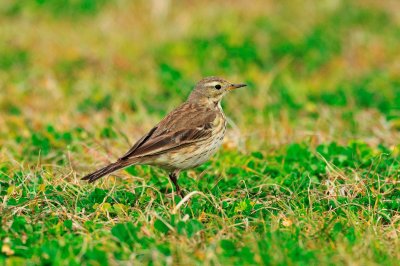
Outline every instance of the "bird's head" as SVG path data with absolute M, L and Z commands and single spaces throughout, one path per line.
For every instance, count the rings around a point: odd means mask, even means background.
M 246 84 L 234 84 L 227 81 L 221 78 L 217 77 L 206 77 L 198 82 L 190 95 L 188 100 L 192 102 L 201 103 L 214 103 L 216 104 L 220 102 L 225 94 L 235 89 L 246 86 Z

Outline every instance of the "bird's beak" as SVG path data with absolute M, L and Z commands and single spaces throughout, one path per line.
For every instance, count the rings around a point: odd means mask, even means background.
M 230 90 L 235 90 L 235 89 L 247 86 L 246 84 L 232 84 L 227 88 Z

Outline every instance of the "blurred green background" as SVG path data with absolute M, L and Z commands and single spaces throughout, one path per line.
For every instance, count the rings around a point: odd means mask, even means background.
M 400 92 L 399 55 L 398 50 L 400 37 L 398 7 L 397 1 L 385 1 L 381 3 L 374 1 L 255 1 L 249 4 L 238 1 L 99 1 L 86 0 L 54 1 L 1 1 L 0 64 L 2 127 L 1 132 L 6 135 L 15 130 L 11 124 L 19 119 L 3 119 L 21 113 L 21 119 L 36 129 L 51 124 L 61 131 L 79 126 L 87 129 L 104 126 L 106 119 L 132 138 L 143 134 L 136 130 L 138 125 L 151 126 L 163 115 L 185 99 L 196 82 L 204 76 L 219 75 L 233 81 L 249 83 L 249 88 L 229 96 L 223 104 L 227 114 L 239 125 L 246 138 L 258 148 L 312 137 L 320 141 L 362 139 L 374 143 L 385 142 L 391 145 L 398 143 Z
M 3 214 L 1 240 L 3 244 L 0 262 L 19 263 L 22 258 L 56 264 L 66 258 L 66 263 L 79 263 L 82 258 L 89 264 L 126 262 L 132 256 L 140 262 L 167 264 L 192 263 L 208 258 L 208 263 L 239 263 L 305 264 L 315 262 L 362 265 L 396 261 L 395 251 L 400 243 L 390 238 L 399 234 L 399 191 L 398 186 L 400 127 L 400 1 L 394 0 L 250 1 L 207 1 L 47 0 L 1 0 L 0 9 L 0 184 Z M 229 222 L 205 223 L 200 212 L 222 219 L 217 211 L 207 209 L 208 201 L 186 206 L 192 222 L 187 224 L 189 232 L 205 231 L 191 243 L 192 233 L 185 240 L 167 234 L 158 215 L 185 222 L 185 215 L 173 218 L 169 216 L 175 203 L 159 195 L 133 200 L 129 181 L 117 184 L 122 196 L 114 195 L 112 183 L 101 183 L 101 189 L 82 185 L 78 180 L 82 173 L 115 159 L 168 112 L 185 100 L 194 84 L 203 77 L 211 75 L 221 76 L 233 82 L 244 82 L 250 86 L 227 96 L 222 105 L 230 121 L 230 128 L 220 155 L 205 167 L 184 176 L 181 181 L 191 190 L 200 190 L 207 194 L 212 179 L 221 172 L 224 182 L 213 195 L 217 202 L 234 199 L 238 202 L 231 210 L 235 215 L 260 201 L 272 211 L 250 225 L 253 238 L 245 240 L 242 233 L 214 236 L 218 228 L 235 227 L 236 217 Z M 283 227 L 315 210 L 301 200 L 309 189 L 298 177 L 310 174 L 313 181 L 323 185 L 326 179 L 349 174 L 351 182 L 364 185 L 369 192 L 361 192 L 352 186 L 352 191 L 362 198 L 374 195 L 388 205 L 362 227 L 346 228 L 346 220 L 356 224 L 359 210 L 349 210 L 338 225 L 334 214 L 326 216 L 320 209 L 316 210 L 323 225 L 320 232 L 334 228 L 327 241 L 311 229 L 301 237 L 304 227 L 292 227 L 294 231 L 269 231 L 264 228 L 278 228 L 274 221 L 289 221 Z M 270 183 L 291 189 L 299 198 L 275 196 L 283 201 L 272 208 L 271 198 L 263 200 L 241 187 L 250 175 L 262 175 L 249 181 L 248 187 Z M 138 239 L 124 239 L 125 230 L 137 230 L 155 240 L 141 247 L 145 252 L 135 257 L 127 247 Z M 357 240 L 362 242 L 370 222 L 385 232 L 382 237 L 372 234 L 370 245 L 357 253 Z M 36 230 L 24 228 L 30 221 L 42 221 L 42 237 L 33 236 L 31 249 L 20 237 Z M 164 172 L 144 167 L 128 168 L 128 174 L 147 177 L 162 176 Z M 109 203 L 118 215 L 98 214 L 97 208 L 106 202 L 105 195 L 115 196 Z M 66 204 L 63 218 L 48 224 L 42 217 L 61 211 L 54 202 Z M 107 233 L 116 222 L 110 246 L 105 246 L 115 254 L 109 257 L 99 243 L 110 241 Z M 39 197 L 53 198 L 50 205 L 25 208 Z M 352 175 L 368 178 L 370 169 L 381 169 L 368 186 Z M 265 254 L 255 251 L 251 245 L 264 229 L 268 232 L 258 246 Z M 210 166 L 214 170 L 197 183 L 190 178 Z M 58 250 L 69 245 L 91 250 L 84 256 L 80 250 L 64 253 Z M 315 190 L 322 203 L 330 189 L 315 186 Z M 168 180 L 151 179 L 150 185 L 169 187 Z M 377 196 L 381 177 L 391 186 Z M 76 244 L 68 236 L 93 233 Z M 87 203 L 74 203 L 75 198 L 91 194 Z M 359 205 L 369 210 L 374 201 L 369 198 Z M 65 242 L 44 242 L 48 234 Z M 141 216 L 135 212 L 134 208 L 147 209 L 149 214 Z M 126 207 L 125 216 L 119 214 L 116 203 Z M 184 250 L 169 248 L 169 239 Z M 342 232 L 349 239 L 342 243 L 337 232 Z M 280 209 L 296 218 L 285 220 Z M 238 249 L 239 238 L 250 245 Z M 120 221 L 133 221 L 133 225 L 117 225 Z M 125 243 L 122 248 L 114 243 L 115 238 Z M 67 231 L 48 232 L 59 226 Z M 314 236 L 320 242 L 320 246 L 311 243 Z M 152 206 L 153 199 L 165 209 Z M 322 209 L 333 209 L 328 201 Z M 180 260 L 167 259 L 174 253 Z M 216 248 L 216 258 L 208 253 Z M 249 168 L 238 169 L 243 163 Z M 340 186 L 347 182 L 339 178 Z M 236 186 L 242 190 L 231 192 Z M 24 218 L 12 219 L 17 214 Z M 85 205 L 87 213 L 81 213 Z

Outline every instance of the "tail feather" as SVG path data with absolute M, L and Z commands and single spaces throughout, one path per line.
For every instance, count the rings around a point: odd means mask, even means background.
M 114 163 L 112 163 L 94 172 L 83 177 L 82 180 L 86 180 L 90 183 L 92 183 L 97 180 L 106 175 L 132 164 L 133 163 L 129 163 L 126 161 L 118 161 Z

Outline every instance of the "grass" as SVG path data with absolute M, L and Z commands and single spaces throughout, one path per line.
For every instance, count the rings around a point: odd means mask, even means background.
M 293 2 L 255 1 L 250 5 L 234 0 L 227 6 L 217 1 L 183 2 L 165 5 L 158 1 L 146 2 L 77 0 L 65 2 L 61 9 L 58 1 L 1 2 L 0 10 L 0 265 L 103 265 L 138 264 L 165 265 L 220 264 L 239 265 L 395 265 L 399 259 L 400 209 L 400 84 L 398 51 L 400 19 L 396 11 L 400 6 L 396 1 L 309 1 Z M 223 107 L 230 120 L 229 132 L 220 152 L 204 165 L 181 174 L 179 182 L 189 194 L 183 200 L 173 194 L 173 187 L 163 170 L 147 166 L 130 167 L 92 185 L 79 181 L 84 174 L 118 157 L 165 114 L 185 99 L 196 81 L 205 75 L 218 75 L 237 82 L 247 82 L 249 86 L 226 97 Z

